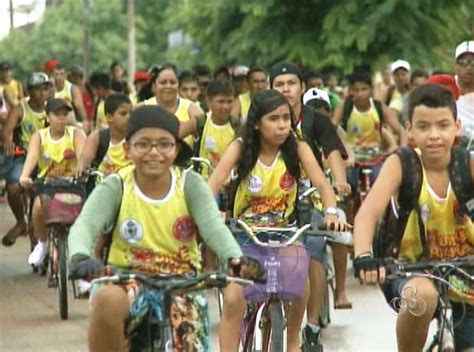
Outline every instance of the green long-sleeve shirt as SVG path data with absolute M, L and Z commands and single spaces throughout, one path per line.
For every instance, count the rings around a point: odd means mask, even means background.
M 118 175 L 111 175 L 96 187 L 86 202 L 78 218 L 70 230 L 68 242 L 70 259 L 76 254 L 91 256 L 97 237 L 104 233 L 108 233 L 113 227 L 117 217 L 122 198 L 122 182 Z M 227 263 L 228 259 L 241 257 L 242 253 L 238 244 L 221 218 L 216 203 L 206 182 L 195 172 L 189 171 L 186 177 L 184 189 L 187 207 L 197 226 L 201 237 L 206 245 L 210 247 L 222 263 Z

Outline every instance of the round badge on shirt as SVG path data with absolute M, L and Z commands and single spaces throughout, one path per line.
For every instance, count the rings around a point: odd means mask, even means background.
M 126 241 L 132 244 L 138 243 L 142 238 L 143 236 L 143 228 L 141 224 L 139 222 L 134 219 L 127 219 L 121 224 L 119 232 L 122 238 Z
M 205 140 L 205 148 L 208 150 L 213 150 L 216 146 L 216 142 L 214 137 L 210 136 L 208 136 Z
M 191 216 L 187 215 L 188 216 L 183 216 L 178 218 L 174 223 L 172 232 L 174 237 L 181 242 L 187 243 L 191 241 L 194 237 L 196 231 L 195 224 Z
M 258 193 L 263 187 L 263 182 L 260 176 L 256 175 L 252 175 L 249 180 L 249 183 L 248 188 L 251 193 Z
M 281 188 L 285 191 L 289 191 L 294 187 L 295 183 L 295 178 L 287 171 L 281 176 L 279 184 Z

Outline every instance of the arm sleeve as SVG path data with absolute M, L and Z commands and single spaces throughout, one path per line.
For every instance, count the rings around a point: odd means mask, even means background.
M 316 140 L 323 150 L 324 154 L 326 158 L 330 155 L 333 150 L 339 150 L 343 158 L 343 159 L 347 159 L 347 153 L 343 144 L 338 136 L 336 128 L 331 121 L 328 116 L 324 115 L 325 114 L 316 113 L 314 117 L 315 118 L 314 129 L 313 133 Z
M 188 171 L 185 182 L 185 195 L 188 208 L 198 228 L 200 235 L 204 241 L 218 257 L 221 263 L 227 263 L 228 259 L 233 258 L 238 258 L 242 256 L 241 250 L 238 244 L 220 216 L 216 202 L 207 184 L 202 177 L 193 171 Z
M 76 254 L 83 254 L 91 257 L 96 238 L 103 234 L 108 233 L 113 227 L 121 204 L 122 194 L 122 182 L 119 175 L 112 174 L 96 187 L 85 203 L 79 216 L 71 228 L 68 236 L 69 256 L 70 260 Z

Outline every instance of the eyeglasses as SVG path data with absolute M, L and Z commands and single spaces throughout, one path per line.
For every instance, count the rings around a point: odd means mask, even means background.
M 470 59 L 460 59 L 457 62 L 460 66 L 465 67 L 469 67 L 467 66 L 474 67 L 474 60 Z
M 158 152 L 163 153 L 165 154 L 169 152 L 174 148 L 175 144 L 175 143 L 164 141 L 156 142 L 152 142 L 144 140 L 142 141 L 138 141 L 134 143 L 133 144 L 134 148 L 140 153 L 144 154 L 150 152 L 154 146 L 156 148 Z

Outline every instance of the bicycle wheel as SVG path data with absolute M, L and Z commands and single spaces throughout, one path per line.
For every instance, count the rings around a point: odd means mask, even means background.
M 284 320 L 283 305 L 282 303 L 270 303 L 269 308 L 269 313 L 271 325 L 270 350 L 268 351 L 273 352 L 283 352 L 285 348 L 284 343 L 285 324 Z
M 331 320 L 330 319 L 330 302 L 329 291 L 331 288 L 329 281 L 325 291 L 325 292 L 323 304 L 320 314 L 319 319 L 319 323 L 321 327 L 327 327 L 329 324 Z
M 56 256 L 55 260 L 57 260 L 58 272 L 58 291 L 59 295 L 60 315 L 62 319 L 68 319 L 68 309 L 67 276 L 67 236 L 63 235 L 58 236 L 57 241 L 57 248 L 58 252 Z

